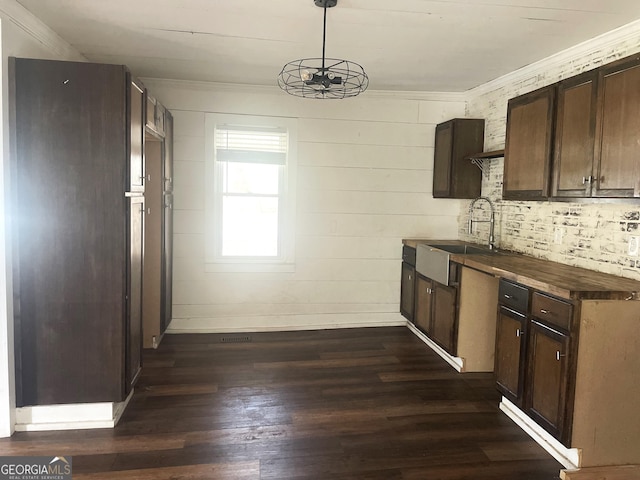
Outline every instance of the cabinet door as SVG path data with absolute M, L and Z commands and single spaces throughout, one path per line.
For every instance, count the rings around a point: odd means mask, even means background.
M 498 388 L 507 398 L 520 407 L 522 407 L 522 400 L 525 360 L 526 316 L 501 306 L 498 312 L 496 332 L 495 375 Z
M 420 275 L 417 275 L 415 287 L 415 300 L 414 323 L 418 328 L 430 336 L 431 332 L 432 292 L 432 281 Z
M 165 134 L 165 124 L 166 116 L 165 118 L 166 111 L 165 107 L 152 96 L 151 96 L 147 90 L 145 98 L 146 114 L 146 127 L 162 138 Z
M 563 429 L 565 417 L 567 392 L 569 336 L 552 329 L 537 321 L 531 321 L 530 325 L 529 340 L 527 382 L 525 394 L 526 398 L 527 414 L 556 438 L 562 441 L 567 441 L 564 437 L 567 433 Z
M 173 194 L 164 194 L 164 220 L 163 243 L 162 247 L 163 251 L 162 264 L 162 296 L 161 329 L 161 334 L 165 331 L 172 319 L 172 301 L 173 253 Z
M 172 289 L 173 267 L 173 197 L 172 193 L 173 189 L 173 119 L 169 111 L 166 111 L 163 176 L 164 182 L 164 212 L 162 254 L 162 295 L 161 332 L 164 333 L 172 318 Z
M 126 369 L 125 387 L 127 393 L 131 390 L 137 379 L 141 369 L 142 339 L 142 290 L 143 268 L 144 234 L 144 196 L 129 197 L 129 226 L 128 271 L 127 300 L 126 351 L 125 355 Z
M 544 199 L 548 197 L 549 191 L 549 183 L 556 87 L 552 85 L 510 100 L 508 104 L 503 193 L 504 199 Z
M 27 59 L 12 59 L 14 94 L 9 97 L 16 120 L 11 122 L 13 154 L 5 160 L 12 173 L 11 204 L 13 247 L 15 317 L 10 324 L 15 330 L 17 406 L 124 401 L 125 278 L 127 209 L 123 193 L 127 186 L 128 160 L 125 156 L 128 142 L 126 101 L 128 84 L 126 71 L 123 66 Z
M 130 100 L 129 112 L 130 116 L 129 120 L 130 132 L 130 167 L 129 190 L 133 192 L 144 192 L 144 176 L 145 176 L 143 151 L 144 145 L 144 125 L 143 121 L 144 111 L 144 87 L 136 80 L 132 80 L 130 84 L 130 90 L 129 94 Z
M 164 157 L 164 192 L 173 192 L 173 166 L 174 150 L 173 127 L 173 118 L 170 112 L 167 109 L 166 113 L 165 132 L 165 137 L 164 144 L 165 148 Z
M 436 126 L 434 157 L 433 198 L 475 198 L 481 194 L 482 172 L 465 157 L 482 151 L 484 142 L 484 119 L 454 119 Z
M 401 289 L 401 295 L 400 310 L 401 314 L 411 321 L 414 319 L 415 279 L 415 268 L 404 261 L 402 264 Z
M 454 125 L 452 121 L 436 125 L 434 153 L 433 193 L 434 198 L 438 198 L 449 197 L 451 193 L 451 163 L 453 151 L 453 145 Z
M 431 333 L 431 338 L 449 353 L 456 356 L 457 333 L 456 310 L 457 290 L 455 287 L 445 286 L 437 282 L 433 282 L 433 313 Z
M 601 68 L 598 80 L 598 106 L 595 153 L 597 162 L 594 184 L 594 196 L 605 197 L 640 197 L 640 133 L 640 56 L 635 56 Z
M 594 140 L 596 115 L 597 71 L 593 71 L 565 80 L 559 84 L 555 137 L 553 174 L 554 180 L 552 195 L 556 197 L 586 197 L 591 196 L 591 188 L 593 176 Z

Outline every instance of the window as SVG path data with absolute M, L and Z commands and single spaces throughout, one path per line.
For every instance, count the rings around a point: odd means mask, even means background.
M 208 270 L 257 271 L 292 270 L 293 258 L 293 229 L 295 189 L 293 183 L 295 176 L 295 122 L 265 117 L 246 117 L 209 114 L 207 118 L 207 185 L 208 189 L 207 212 L 207 258 Z

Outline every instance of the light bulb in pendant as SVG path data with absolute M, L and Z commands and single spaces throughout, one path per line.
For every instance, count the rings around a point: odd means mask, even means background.
M 300 73 L 300 77 L 302 81 L 306 82 L 312 80 L 313 78 L 313 74 L 308 70 L 302 70 Z

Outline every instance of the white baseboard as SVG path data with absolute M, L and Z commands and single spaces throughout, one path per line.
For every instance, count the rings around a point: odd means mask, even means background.
M 461 373 L 465 372 L 465 362 L 464 358 L 452 356 L 443 349 L 429 338 L 421 331 L 414 326 L 411 322 L 407 321 L 406 323 L 408 328 L 421 340 L 425 343 L 457 371 Z
M 576 469 L 580 468 L 581 460 L 581 450 L 576 448 L 568 448 L 563 445 L 535 422 L 514 404 L 503 396 L 500 405 L 500 409 L 531 437 L 560 463 L 567 469 Z
M 114 428 L 122 415 L 133 394 L 133 390 L 124 402 L 111 402 L 33 406 L 17 408 L 15 431 L 44 431 L 107 428 Z
M 405 326 L 407 322 L 399 313 L 348 313 L 346 314 L 309 314 L 258 316 L 221 317 L 213 318 L 173 318 L 165 334 L 202 333 L 221 333 L 314 330 L 368 327 Z

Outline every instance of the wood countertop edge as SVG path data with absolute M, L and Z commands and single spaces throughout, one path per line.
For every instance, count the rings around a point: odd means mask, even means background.
M 614 277 L 620 279 L 621 283 L 630 282 L 639 284 L 637 290 L 627 289 L 628 285 L 621 288 L 609 288 L 595 285 L 588 288 L 569 288 L 536 278 L 535 276 L 523 271 L 515 266 L 511 269 L 503 265 L 495 265 L 497 259 L 508 257 L 527 262 L 553 265 L 557 262 L 537 258 L 511 252 L 501 252 L 497 258 L 493 254 L 485 255 L 479 255 L 451 254 L 451 261 L 496 277 L 506 279 L 555 296 L 569 300 L 619 300 L 640 301 L 640 282 L 623 277 Z M 421 239 L 403 239 L 402 244 L 415 248 L 421 243 L 432 244 L 466 244 L 470 243 L 457 240 Z M 566 265 L 558 264 L 563 268 L 576 268 L 576 273 L 583 269 Z M 590 273 L 601 275 L 612 275 L 589 270 Z

